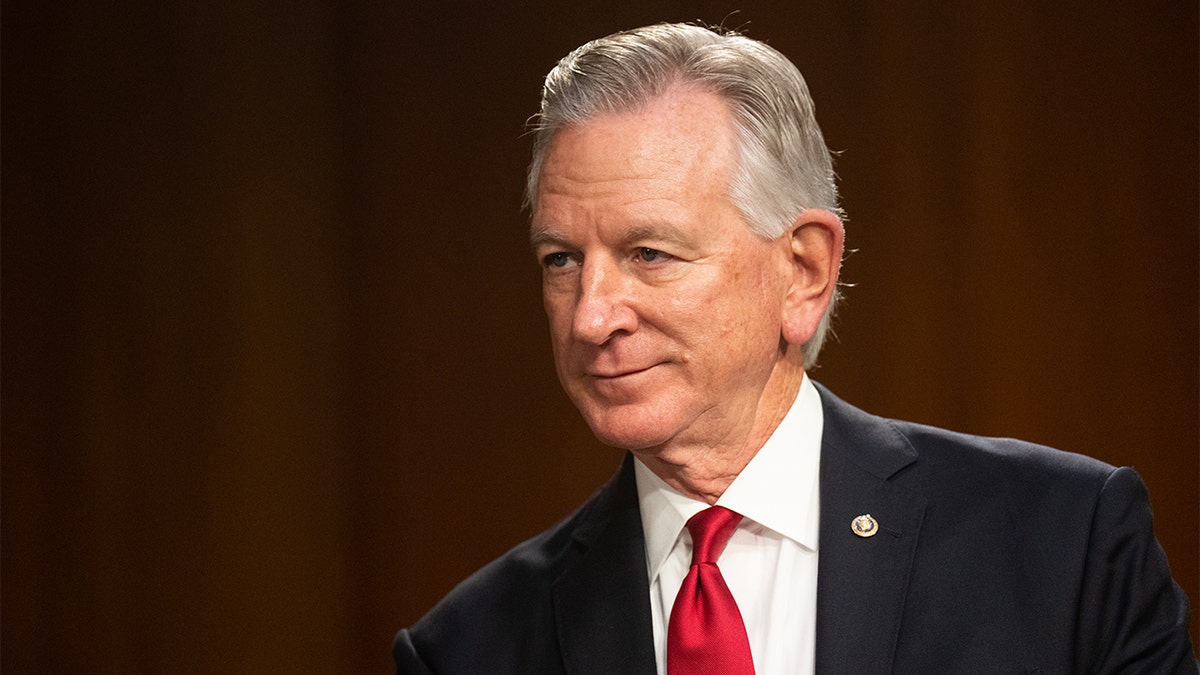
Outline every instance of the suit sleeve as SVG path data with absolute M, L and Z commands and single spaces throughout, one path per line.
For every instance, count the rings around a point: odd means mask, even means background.
M 1093 516 L 1080 602 L 1076 653 L 1077 673 L 1197 673 L 1197 666 L 1190 642 L 1188 599 L 1184 592 L 1172 579 L 1164 551 L 1154 536 L 1150 504 L 1146 488 L 1140 477 L 1130 468 L 1119 468 L 1109 474 L 1099 495 Z
M 397 669 L 397 675 L 432 675 L 431 671 L 419 657 L 413 644 L 408 629 L 403 629 L 397 635 L 393 644 L 393 655 Z

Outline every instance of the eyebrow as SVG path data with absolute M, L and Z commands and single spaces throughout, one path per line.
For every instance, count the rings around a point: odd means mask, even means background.
M 621 240 L 628 243 L 646 240 L 664 242 L 686 247 L 692 245 L 692 239 L 685 234 L 680 228 L 666 223 L 657 223 L 646 225 L 633 225 L 625 228 L 621 235 Z M 543 245 L 552 244 L 564 245 L 568 243 L 568 237 L 554 227 L 546 225 L 535 225 L 531 227 L 530 240 L 531 247 L 536 248 Z
M 627 242 L 643 241 L 647 240 L 667 243 L 682 247 L 689 247 L 693 245 L 693 240 L 681 229 L 668 223 L 659 223 L 631 226 L 624 231 L 623 240 Z
M 546 244 L 562 244 L 566 243 L 566 237 L 560 232 L 551 226 L 543 225 L 536 225 L 531 226 L 530 239 L 530 246 L 535 249 Z

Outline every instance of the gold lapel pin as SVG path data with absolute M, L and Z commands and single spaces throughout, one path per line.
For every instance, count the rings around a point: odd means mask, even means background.
M 851 526 L 854 533 L 860 537 L 867 538 L 875 535 L 878 531 L 878 522 L 869 514 L 865 514 L 857 517 L 852 521 Z

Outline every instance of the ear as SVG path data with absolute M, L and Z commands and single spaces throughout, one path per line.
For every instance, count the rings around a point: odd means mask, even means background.
M 839 218 L 833 213 L 824 209 L 806 209 L 796 220 L 783 236 L 790 248 L 791 283 L 784 301 L 782 328 L 782 337 L 789 344 L 799 345 L 808 341 L 815 333 L 826 310 L 834 298 L 844 247 L 844 228 Z

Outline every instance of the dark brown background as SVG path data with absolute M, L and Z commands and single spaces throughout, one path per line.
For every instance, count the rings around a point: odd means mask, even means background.
M 843 181 L 852 254 L 843 275 L 854 284 L 817 378 L 867 410 L 984 434 L 1013 435 L 1135 466 L 1149 482 L 1161 540 L 1194 603 L 1198 596 L 1198 91 L 1196 2 L 1032 2 L 888 3 L 827 1 L 757 3 L 727 18 L 735 2 L 692 2 L 472 4 L 216 2 L 47 3 L 13 0 L 3 6 L 3 663 L 5 672 L 387 672 L 390 639 L 474 568 L 561 517 L 612 472 L 620 453 L 598 446 L 555 383 L 520 197 L 528 144 L 522 121 L 535 110 L 541 77 L 559 56 L 586 39 L 653 21 L 700 19 L 742 26 L 790 55 L 807 75 Z

